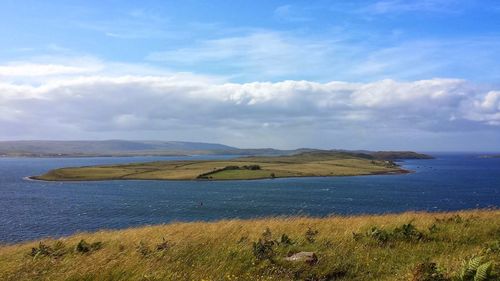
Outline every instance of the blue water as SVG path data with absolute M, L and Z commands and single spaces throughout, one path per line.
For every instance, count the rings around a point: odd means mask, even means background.
M 266 216 L 293 215 L 325 216 L 331 214 L 353 214 L 399 212 L 411 210 L 443 211 L 500 206 L 500 159 L 484 159 L 471 154 L 438 154 L 435 160 L 406 160 L 403 166 L 416 172 L 411 174 L 326 178 L 298 178 L 265 180 L 212 182 L 204 181 L 114 181 L 61 183 L 23 180 L 23 177 L 39 174 L 58 167 L 149 161 L 182 158 L 154 157 L 85 158 L 46 159 L 32 158 L 0 158 L 0 242 L 8 243 L 50 236 L 56 237 L 82 231 L 123 228 L 134 226 L 181 221 L 213 220 L 227 218 L 250 218 Z

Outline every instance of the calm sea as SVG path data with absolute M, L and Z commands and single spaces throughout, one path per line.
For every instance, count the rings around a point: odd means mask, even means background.
M 66 158 L 62 159 L 18 158 L 0 158 L 0 243 L 8 243 L 50 236 L 56 237 L 82 231 L 125 228 L 135 226 L 182 221 L 216 220 L 226 218 L 250 218 L 268 216 L 297 215 L 326 216 L 332 214 L 348 215 L 352 214 L 400 212 L 411 210 L 444 211 L 500 206 L 500 159 L 484 159 L 472 154 L 434 154 L 438 158 L 431 160 L 410 160 L 403 162 L 403 166 L 416 172 L 411 174 L 326 178 L 302 178 L 214 182 L 196 181 L 111 181 L 68 183 L 28 181 L 24 177 L 43 173 L 57 167 L 179 159 L 183 157 Z

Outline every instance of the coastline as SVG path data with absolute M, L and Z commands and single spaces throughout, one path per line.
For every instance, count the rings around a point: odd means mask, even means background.
M 368 175 L 386 175 L 411 173 L 404 169 L 401 163 L 397 163 L 393 160 L 374 159 L 373 156 L 366 155 L 324 152 L 310 152 L 287 156 L 277 156 L 243 157 L 224 160 L 197 160 L 161 161 L 130 163 L 113 165 L 97 165 L 74 167 L 64 167 L 51 170 L 43 174 L 30 176 L 30 179 L 50 181 L 92 181 L 115 180 L 155 180 L 192 181 L 255 180 L 281 178 L 308 177 L 336 177 Z
M 277 177 L 273 178 L 267 177 L 260 178 L 238 179 L 160 179 L 120 178 L 98 179 L 95 180 L 91 179 L 81 179 L 83 180 L 73 179 L 69 180 L 63 179 L 42 179 L 36 178 L 39 176 L 27 176 L 22 179 L 30 181 L 51 182 L 72 182 L 76 183 L 83 182 L 90 182 L 113 181 L 161 181 L 184 182 L 209 182 L 232 181 L 247 181 L 270 180 L 280 179 L 299 178 L 326 178 L 349 177 L 367 176 L 388 175 L 398 175 L 411 174 L 416 172 L 412 170 L 401 169 L 397 171 L 388 171 L 374 172 L 370 174 L 348 175 L 344 175 L 322 176 L 321 175 L 315 176 L 310 175 L 306 176 L 297 176 Z

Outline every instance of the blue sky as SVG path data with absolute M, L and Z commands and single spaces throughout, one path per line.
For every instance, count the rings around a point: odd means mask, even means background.
M 180 71 L 231 76 L 232 80 L 241 82 L 256 81 L 277 81 L 287 79 L 323 81 L 342 80 L 357 82 L 386 78 L 407 80 L 440 77 L 464 78 L 484 82 L 500 81 L 500 70 L 495 64 L 500 58 L 500 3 L 496 1 L 472 1 L 434 0 L 412 1 L 385 0 L 381 1 L 314 1 L 312 5 L 307 1 L 47 1 L 5 1 L 0 12 L 1 58 L 5 62 L 42 56 L 94 56 L 102 60 L 144 64 Z M 265 52 L 249 57 L 247 49 L 253 47 L 270 48 Z M 284 65 L 280 67 L 262 65 L 267 63 Z M 289 60 L 298 60 L 296 65 Z
M 479 1 L 433 0 L 410 1 L 394 0 L 367 1 L 14 1 L 2 1 L 0 12 L 0 73 L 0 107 L 5 109 L 0 124 L 4 129 L 0 139 L 71 139 L 112 138 L 214 141 L 247 147 L 264 146 L 291 147 L 302 146 L 360 148 L 399 148 L 435 150 L 497 150 L 500 139 L 500 2 L 492 0 Z M 151 104 L 162 104 L 178 115 L 166 115 L 146 104 L 141 111 L 125 102 L 120 106 L 105 102 L 119 96 L 130 101 L 139 96 Z M 47 100 L 66 108 L 54 115 L 47 114 L 37 107 Z M 97 122 L 75 106 L 79 99 L 88 103 L 93 114 L 110 122 Z M 199 121 L 188 114 L 194 108 L 200 108 L 205 118 Z M 218 127 L 204 132 L 206 119 Z M 34 127 L 33 122 L 41 119 L 43 124 Z M 392 120 L 384 120 L 383 116 L 389 112 Z M 287 135 L 302 135 L 291 141 Z M 379 126 L 367 125 L 374 119 Z

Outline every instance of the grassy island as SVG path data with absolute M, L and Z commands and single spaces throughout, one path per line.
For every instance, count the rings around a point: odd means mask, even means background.
M 435 280 L 443 281 L 460 280 L 499 280 L 500 254 L 500 210 L 479 210 L 450 213 L 410 213 L 368 216 L 313 218 L 304 217 L 245 220 L 228 220 L 213 222 L 177 223 L 120 230 L 78 234 L 58 239 L 47 239 L 12 245 L 0 246 L 0 280 L 11 281 L 36 280 L 107 280 L 111 281 L 128 280 L 283 280 L 412 280 L 416 281 Z M 291 258 L 300 256 L 299 252 L 305 254 L 309 259 L 303 260 Z
M 344 176 L 403 173 L 407 172 L 392 161 L 397 154 L 392 153 L 381 154 L 385 157 L 380 159 L 379 154 L 316 151 L 318 152 L 306 152 L 294 155 L 284 156 L 276 156 L 244 157 L 228 160 L 167 161 L 155 162 L 97 166 L 75 167 L 56 169 L 40 176 L 34 176 L 33 179 L 56 181 L 116 180 L 125 180 L 129 179 L 140 180 L 241 180 L 292 177 Z

